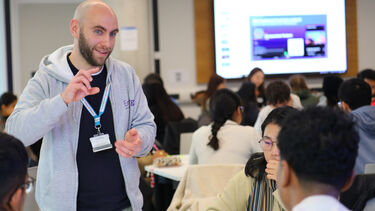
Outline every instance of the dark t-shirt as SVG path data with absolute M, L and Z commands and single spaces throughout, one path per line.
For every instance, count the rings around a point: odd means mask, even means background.
M 116 141 L 114 128 L 112 108 L 109 98 L 106 108 L 101 118 L 101 132 L 109 135 L 113 148 L 94 153 L 91 145 L 90 138 L 98 132 L 94 127 L 94 119 L 83 105 L 80 123 L 78 145 L 76 160 L 77 160 L 78 172 L 79 180 L 77 202 L 77 210 L 82 211 L 91 210 L 103 210 L 114 211 L 121 210 L 131 205 L 126 193 L 124 180 L 118 155 L 115 150 L 114 143 Z M 98 114 L 106 84 L 107 70 L 105 65 L 103 69 L 98 75 L 92 77 L 91 87 L 99 87 L 100 91 L 98 94 L 85 97 L 96 113 Z M 69 65 L 74 75 L 78 74 L 78 71 L 67 57 Z

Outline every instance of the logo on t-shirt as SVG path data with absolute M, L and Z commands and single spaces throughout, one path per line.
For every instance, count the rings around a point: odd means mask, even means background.
M 134 106 L 135 104 L 135 100 L 124 100 L 123 102 L 126 109 L 130 109 L 129 108 Z

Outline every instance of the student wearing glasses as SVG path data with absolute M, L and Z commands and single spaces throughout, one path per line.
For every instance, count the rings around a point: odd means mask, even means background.
M 287 116 L 296 112 L 296 109 L 289 107 L 280 107 L 273 110 L 267 117 L 261 126 L 263 138 L 259 142 L 263 150 L 263 153 L 256 153 L 251 156 L 246 165 L 245 170 L 240 172 L 229 181 L 223 192 L 219 194 L 208 210 L 238 210 L 261 211 L 274 211 L 285 210 L 280 202 L 276 189 L 276 175 L 278 164 L 280 157 L 279 150 L 277 146 L 277 139 L 282 123 Z
M 11 136 L 4 133 L 0 133 L 0 210 L 11 211 L 18 211 L 23 210 L 24 203 L 26 194 L 30 192 L 33 188 L 34 178 L 27 176 L 27 170 L 28 158 L 26 150 L 23 144 L 17 139 Z

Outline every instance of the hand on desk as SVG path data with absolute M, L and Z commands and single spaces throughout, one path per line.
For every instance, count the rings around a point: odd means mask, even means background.
M 119 140 L 115 142 L 116 152 L 121 156 L 125 158 L 128 158 L 137 155 L 141 148 L 142 142 L 142 141 L 136 129 L 134 128 L 133 128 L 127 132 L 125 136 L 125 140 Z

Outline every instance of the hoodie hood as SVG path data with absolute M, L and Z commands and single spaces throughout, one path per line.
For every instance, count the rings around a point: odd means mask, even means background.
M 373 106 L 367 105 L 369 106 L 364 106 L 357 109 L 350 113 L 354 116 L 354 117 L 357 122 L 358 127 L 362 130 L 369 134 L 371 134 L 374 138 L 375 136 L 375 107 Z
M 44 57 L 43 57 L 39 66 L 39 70 L 43 70 L 45 71 L 54 78 L 60 81 L 67 83 L 69 83 L 74 76 L 71 70 L 67 60 L 67 55 L 73 51 L 73 45 L 67 45 L 69 46 L 64 46 L 58 49 L 51 54 Z M 109 61 L 111 57 L 108 57 L 107 61 L 106 59 L 106 64 L 108 72 L 108 76 L 109 76 L 112 68 L 107 65 L 112 64 Z
M 44 70 L 45 71 L 50 75 L 60 81 L 67 83 L 69 83 L 72 78 L 73 78 L 73 74 L 70 69 L 69 65 L 67 61 L 67 57 L 68 53 L 71 53 L 73 49 L 73 45 L 68 45 L 70 46 L 65 46 L 58 49 L 51 54 L 46 56 L 42 58 L 39 68 L 40 70 Z

